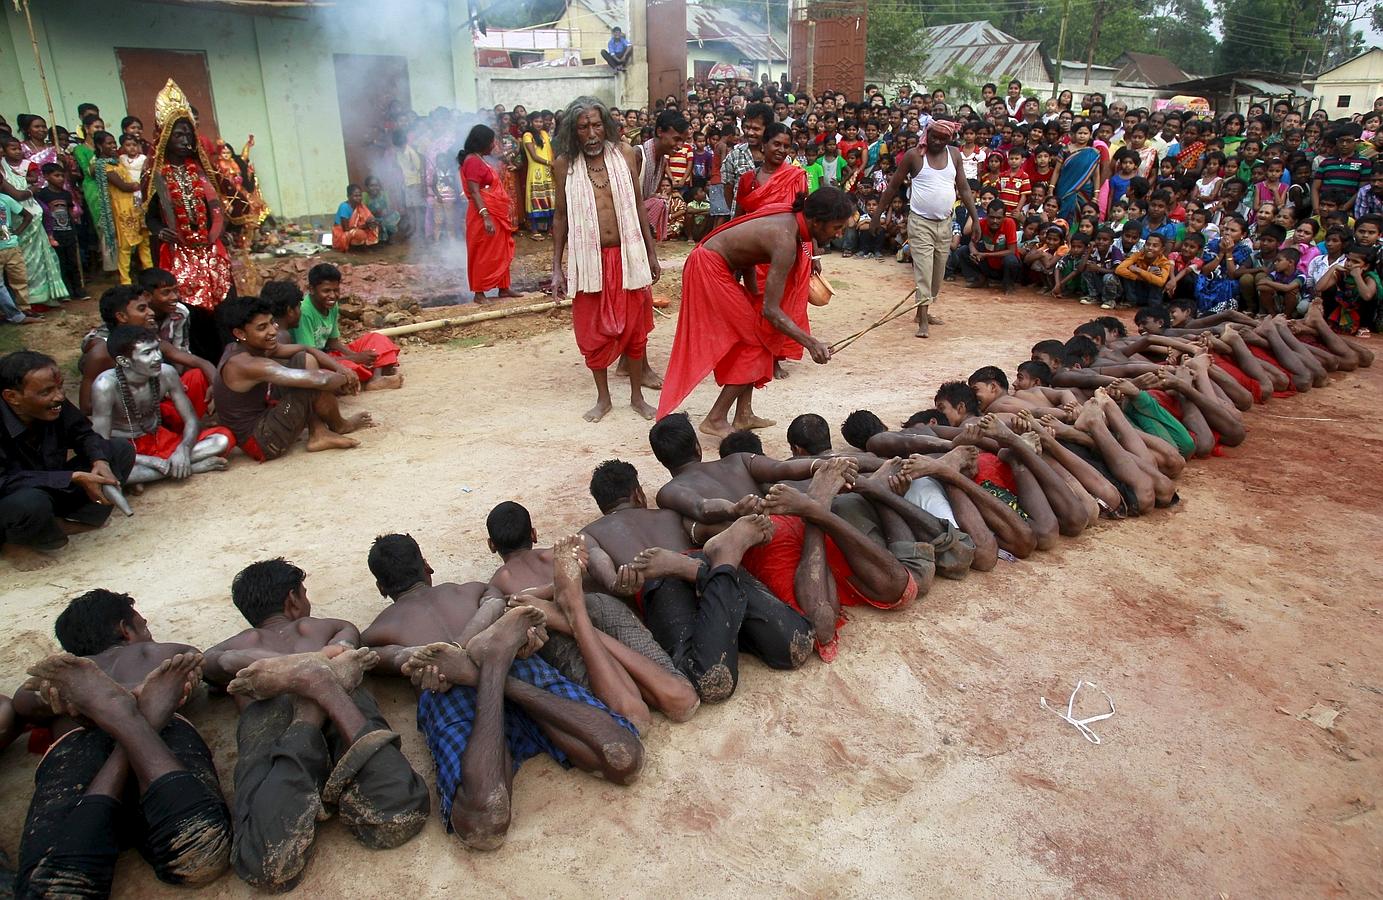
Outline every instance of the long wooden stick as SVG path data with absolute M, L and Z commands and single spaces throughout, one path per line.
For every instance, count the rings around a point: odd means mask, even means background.
M 446 327 L 465 325 L 471 323 L 506 318 L 514 315 L 543 312 L 570 306 L 572 299 L 548 301 L 524 306 L 480 312 L 471 314 L 378 329 L 377 333 L 386 336 L 397 336 Z
M 874 323 L 830 345 L 830 349 L 834 353 L 845 348 L 859 338 L 881 326 L 903 315 L 916 309 L 922 304 L 918 302 L 912 306 L 904 308 L 904 304 L 916 294 L 915 286 L 910 292 Z
M 29 5 L 29 0 L 21 0 L 24 15 L 33 50 L 36 65 L 43 91 L 48 113 L 49 135 L 55 149 L 59 149 L 56 137 L 56 117 L 40 50 L 32 20 Z

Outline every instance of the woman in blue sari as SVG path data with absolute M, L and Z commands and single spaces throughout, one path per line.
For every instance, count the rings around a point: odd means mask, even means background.
M 1099 190 L 1103 173 L 1103 154 L 1091 144 L 1092 129 L 1088 121 L 1083 119 L 1075 122 L 1071 130 L 1071 141 L 1066 150 L 1058 171 L 1054 177 L 1055 195 L 1060 203 L 1061 217 L 1072 222 L 1076 221 L 1084 204 L 1093 202 Z

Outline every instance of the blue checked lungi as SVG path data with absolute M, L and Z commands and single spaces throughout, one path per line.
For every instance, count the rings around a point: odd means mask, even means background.
M 443 693 L 424 691 L 418 698 L 417 727 L 424 735 L 436 766 L 438 793 L 442 817 L 448 832 L 452 831 L 450 816 L 453 799 L 462 779 L 462 757 L 473 729 L 477 710 L 477 691 L 468 686 L 455 686 Z M 612 712 L 587 689 L 565 678 L 552 665 L 536 657 L 514 660 L 509 670 L 509 675 L 559 697 L 589 705 L 607 713 L 619 724 L 637 737 L 638 732 L 626 718 Z M 525 760 L 545 752 L 565 768 L 572 767 L 568 757 L 521 707 L 506 701 L 504 712 L 505 739 L 515 772 Z
M 709 215 L 714 216 L 729 216 L 731 212 L 726 199 L 724 184 L 712 184 L 707 186 L 708 200 L 710 204 Z

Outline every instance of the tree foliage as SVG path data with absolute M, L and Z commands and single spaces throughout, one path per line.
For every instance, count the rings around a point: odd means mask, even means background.
M 918 0 L 868 0 L 867 11 L 868 21 L 866 43 L 865 70 L 868 76 L 889 80 L 916 77 L 926 63 L 927 53 L 922 36 L 924 20 L 921 4 Z
M 1334 18 L 1335 6 L 1326 0 L 1222 0 L 1222 36 L 1218 57 L 1221 71 L 1252 69 L 1276 72 L 1314 71 L 1312 59 L 1319 65 L 1325 46 L 1324 38 Z

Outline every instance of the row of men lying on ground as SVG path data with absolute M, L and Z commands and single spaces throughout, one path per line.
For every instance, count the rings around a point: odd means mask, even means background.
M 650 509 L 633 465 L 613 459 L 595 469 L 590 488 L 603 517 L 549 549 L 540 548 L 527 510 L 513 502 L 495 507 L 487 522 L 491 546 L 505 561 L 489 583 L 439 584 L 411 536 L 378 537 L 367 561 L 380 593 L 393 601 L 363 633 L 345 621 L 312 617 L 302 571 L 280 559 L 253 564 L 235 577 L 231 596 L 252 627 L 202 654 L 187 645 L 155 643 L 129 596 L 96 590 L 74 600 L 56 623 L 63 653 L 36 664 L 9 712 L 31 720 L 54 718 L 56 741 L 41 764 L 21 846 L 20 892 L 43 893 L 58 884 L 79 895 L 105 893 L 122 844 L 136 844 L 166 882 L 203 883 L 231 864 L 252 885 L 280 889 L 294 886 L 304 871 L 318 820 L 334 809 L 367 847 L 396 847 L 423 827 L 431 797 L 360 680 L 367 669 L 410 678 L 418 692 L 418 720 L 436 764 L 439 800 L 447 827 L 473 849 L 499 846 L 509 826 L 513 771 L 538 752 L 625 785 L 638 775 L 644 757 L 639 735 L 655 708 L 677 722 L 734 693 L 741 649 L 780 669 L 803 665 L 813 645 L 828 659 L 836 650 L 842 605 L 898 609 L 929 588 L 933 578 L 994 567 L 1000 551 L 1021 557 L 1085 528 L 1103 511 L 1133 513 L 1173 502 L 1173 480 L 1195 444 L 1179 452 L 1166 418 L 1149 408 L 1137 384 L 1101 371 L 1133 364 L 1127 351 L 1161 348 L 1190 357 L 1135 377 L 1175 396 L 1229 443 L 1243 437 L 1237 409 L 1212 372 L 1222 365 L 1189 341 L 1160 337 L 1164 322 L 1145 315 L 1142 338 L 1120 338 L 1118 320 L 1100 320 L 1106 334 L 1035 349 L 1009 394 L 1002 371 L 989 367 L 937 391 L 935 415 L 947 422 L 889 431 L 868 411 L 852 413 L 841 430 L 860 451 L 833 455 L 828 426 L 818 415 L 799 416 L 789 427 L 790 460 L 734 448 L 758 437 L 745 431 L 726 439 L 720 460 L 703 460 L 696 431 L 684 414 L 666 417 L 649 432 L 654 454 L 673 476 Z M 222 801 L 209 749 L 186 720 L 173 714 L 201 678 L 226 687 L 241 708 L 233 812 Z M 1238 347 L 1262 339 L 1272 358 L 1298 336 L 1267 319 L 1242 333 L 1231 325 L 1206 343 L 1256 370 Z M 1372 364 L 1372 354 L 1348 342 L 1326 352 L 1336 368 Z M 1262 374 L 1269 387 L 1288 389 L 1308 350 Z M 1086 387 L 1050 388 L 1070 375 L 1088 381 Z M 612 595 L 634 597 L 643 620 Z

